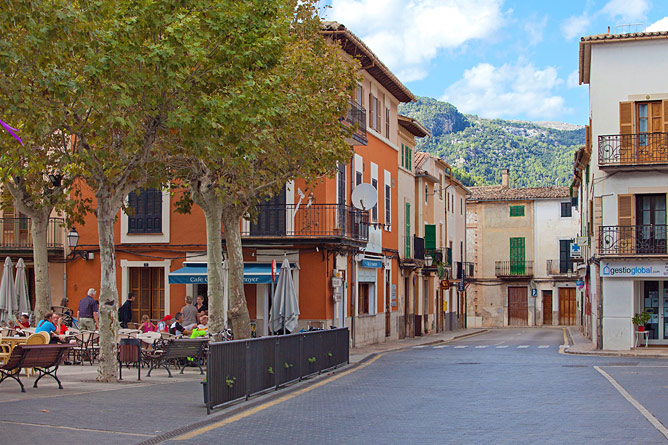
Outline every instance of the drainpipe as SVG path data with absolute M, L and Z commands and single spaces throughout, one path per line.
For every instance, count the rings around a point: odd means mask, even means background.
M 352 251 L 352 274 L 351 281 L 352 285 L 351 294 L 351 337 L 352 347 L 354 348 L 356 344 L 355 337 L 355 314 L 357 306 L 356 301 L 356 289 L 357 285 L 356 276 L 356 256 L 357 250 L 355 247 Z M 352 196 L 352 191 L 355 186 L 356 179 L 355 170 L 355 157 L 353 153 L 351 158 L 350 167 L 350 196 Z

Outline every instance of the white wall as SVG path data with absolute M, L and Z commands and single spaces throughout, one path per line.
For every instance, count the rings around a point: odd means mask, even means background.
M 534 200 L 534 247 L 535 251 L 533 256 L 534 260 L 534 275 L 536 278 L 547 277 L 546 268 L 546 264 L 547 260 L 559 260 L 559 240 L 574 239 L 578 236 L 579 218 L 579 212 L 577 208 L 572 207 L 572 217 L 561 217 L 561 202 L 571 202 L 570 198 L 562 198 L 564 199 L 546 200 Z M 557 299 L 553 297 L 553 301 Z

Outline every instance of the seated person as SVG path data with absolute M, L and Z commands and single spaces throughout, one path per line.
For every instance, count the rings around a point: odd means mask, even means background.
M 203 330 L 207 330 L 208 328 L 208 315 L 202 315 L 200 318 L 200 323 L 197 327 L 198 329 Z
M 62 343 L 64 339 L 62 336 L 56 333 L 56 328 L 54 322 L 58 322 L 54 317 L 56 316 L 51 312 L 47 312 L 44 317 L 37 325 L 35 333 L 46 332 L 50 335 L 51 339 L 50 343 Z
M 29 319 L 29 315 L 26 313 L 22 313 L 17 321 L 16 328 L 17 329 L 29 328 L 30 326 Z
M 149 319 L 148 315 L 144 314 L 143 316 L 142 314 L 142 322 L 138 329 L 143 333 L 156 331 L 156 327 Z
M 175 321 L 171 326 L 169 330 L 170 333 L 176 335 L 182 335 L 189 336 L 192 334 L 192 330 L 185 329 L 182 324 L 183 320 L 183 315 L 181 312 L 177 312 L 174 317 Z
M 197 319 L 198 323 L 201 323 L 201 316 L 203 315 L 207 315 L 208 317 L 208 307 L 204 302 L 204 298 L 201 294 L 196 297 L 196 302 L 195 307 L 197 310 Z
M 167 332 L 169 331 L 169 327 L 171 323 L 172 317 L 171 315 L 167 314 L 158 323 L 156 330 L 158 332 Z
M 194 338 L 206 336 L 208 333 L 208 316 L 203 314 L 200 318 L 200 320 L 201 324 L 193 328 L 190 338 Z
M 54 318 L 53 322 L 55 327 L 56 327 L 56 331 L 55 331 L 57 335 L 63 335 L 67 333 L 68 328 L 63 322 L 63 317 L 57 314 L 54 314 Z

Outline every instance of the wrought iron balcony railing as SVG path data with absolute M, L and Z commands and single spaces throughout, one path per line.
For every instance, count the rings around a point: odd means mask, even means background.
M 598 247 L 600 255 L 667 255 L 667 233 L 668 225 L 634 225 L 632 226 L 601 226 Z
M 668 133 L 641 133 L 637 134 L 611 135 L 603 135 L 598 137 L 599 163 L 599 167 L 607 167 L 643 165 L 668 164 Z
M 546 271 L 547 275 L 566 275 L 573 274 L 575 269 L 574 264 L 570 261 L 564 261 L 556 259 L 547 259 L 546 262 Z
M 508 261 L 495 261 L 495 276 L 500 277 L 529 277 L 534 275 L 533 266 L 533 261 L 519 260 L 512 260 Z
M 7 218 L 0 218 L 0 249 L 19 250 L 28 250 L 33 248 L 33 242 L 31 232 L 31 218 L 15 218 L 9 217 Z M 47 248 L 53 249 L 64 248 L 64 234 L 63 226 L 65 221 L 61 218 L 50 218 L 47 227 Z
M 316 239 L 327 238 L 341 238 L 364 243 L 368 242 L 369 234 L 369 226 L 368 213 L 346 205 L 338 204 L 322 204 L 300 205 L 290 204 L 288 205 L 259 205 L 257 220 L 251 223 L 249 230 L 242 231 L 242 236 L 253 238 L 312 238 Z
M 456 262 L 456 268 L 455 275 L 456 279 L 471 278 L 474 274 L 474 263 L 470 262 Z
M 366 120 L 366 109 L 354 100 L 350 99 L 350 107 L 344 119 L 344 122 L 353 127 L 354 131 L 352 138 L 361 145 L 367 145 Z

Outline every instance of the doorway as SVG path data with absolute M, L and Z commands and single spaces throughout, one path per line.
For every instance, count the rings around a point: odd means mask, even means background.
M 638 253 L 653 254 L 666 254 L 666 194 L 646 194 L 644 195 L 636 195 L 636 222 L 640 227 L 638 233 L 637 249 Z
M 641 303 L 642 311 L 650 313 L 650 321 L 646 324 L 646 328 L 649 332 L 648 337 L 650 343 L 659 344 L 665 344 L 668 339 L 668 281 L 643 281 L 643 297 Z
M 543 311 L 543 325 L 552 326 L 552 307 L 553 309 L 552 302 L 552 290 L 542 290 L 543 300 L 543 305 L 542 303 Z
M 147 314 L 151 320 L 160 320 L 164 314 L 165 279 L 163 267 L 138 267 L 136 268 L 129 268 L 129 292 L 133 292 L 137 298 L 135 302 L 132 306 L 132 322 L 138 323 L 141 319 L 142 315 Z
M 576 315 L 576 309 L 575 288 L 560 287 L 558 296 L 559 298 L 559 325 L 575 325 Z
M 527 287 L 508 287 L 508 300 L 509 326 L 528 326 L 528 298 Z

